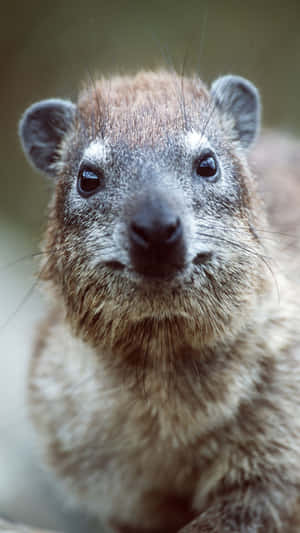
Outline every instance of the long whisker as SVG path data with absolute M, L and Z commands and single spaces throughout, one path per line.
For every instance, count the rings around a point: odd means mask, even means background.
M 197 231 L 197 236 L 200 236 L 213 239 L 216 240 L 232 245 L 237 248 L 244 252 L 258 257 L 262 257 L 266 258 L 271 259 L 271 257 L 265 256 L 254 250 L 248 248 L 235 241 L 221 237 L 217 235 L 209 234 L 199 231 L 198 233 Z
M 217 107 L 216 102 L 214 101 L 212 101 L 211 106 L 211 110 L 208 115 L 207 120 L 206 120 L 200 133 L 203 138 L 205 134 L 208 126 L 210 122 Z
M 43 267 L 37 275 L 34 281 L 21 300 L 15 309 L 9 315 L 5 322 L 0 325 L 0 333 L 3 331 L 14 318 L 30 298 L 33 294 L 41 279 L 44 271 Z M 36 256 L 45 254 L 47 253 L 43 251 L 32 254 L 27 258 L 34 256 Z M 22 259 L 24 258 L 20 258 L 19 263 Z
M 3 271 L 4 271 L 17 265 L 25 261 L 30 260 L 34 258 L 42 255 L 46 253 L 45 251 L 41 251 L 37 252 L 34 252 L 20 257 L 15 260 L 0 266 L 0 272 Z
M 88 73 L 90 80 L 91 85 L 93 89 L 97 108 L 97 122 L 95 119 L 94 114 L 92 114 L 92 118 L 93 124 L 92 129 L 93 139 L 99 131 L 103 140 L 105 133 L 104 129 L 109 113 L 109 106 L 105 104 L 103 99 L 100 100 L 100 96 L 97 88 L 95 80 L 88 69 Z
M 175 64 L 173 59 L 171 56 L 168 46 L 165 44 L 163 45 L 160 41 L 155 31 L 152 30 L 151 34 L 152 40 L 157 47 L 158 47 L 162 60 L 166 65 L 171 72 L 175 73 L 176 71 Z
M 272 235 L 294 239 L 299 239 L 300 241 L 300 236 L 295 233 L 295 234 L 288 233 L 275 230 L 272 230 L 264 228 L 259 228 L 255 227 L 255 232 L 259 233 L 263 233 Z M 216 225 L 216 220 L 212 217 L 206 217 L 207 221 L 212 223 L 210 227 L 208 224 L 202 222 L 200 223 L 202 227 L 208 228 L 214 230 Z M 241 228 L 239 227 L 232 228 L 234 232 L 243 232 L 249 228 L 245 226 Z M 218 228 L 224 229 L 228 230 L 228 228 L 225 224 L 224 226 L 220 225 L 218 220 L 217 226 L 218 224 Z
M 204 44 L 208 22 L 208 15 L 209 7 L 208 2 L 206 2 L 204 14 L 202 21 L 200 33 L 201 37 L 200 38 L 199 52 L 198 56 L 197 67 L 196 71 L 200 73 L 200 64 L 204 48 Z
M 181 105 L 183 121 L 183 130 L 187 132 L 188 126 L 188 122 L 187 118 L 186 105 L 184 90 L 184 86 L 185 72 L 188 54 L 188 47 L 185 52 L 184 58 L 183 60 L 180 79 L 181 79 L 181 84 L 180 82 L 181 88 Z
M 280 294 L 278 282 L 274 272 L 271 266 L 267 260 L 273 260 L 272 257 L 264 255 L 250 248 L 246 247 L 235 241 L 218 236 L 205 233 L 201 232 L 197 232 L 197 236 L 209 238 L 223 242 L 233 246 L 241 251 L 246 254 L 255 256 L 263 262 L 271 274 L 276 287 L 277 295 L 280 303 Z
M 5 322 L 0 325 L 0 333 L 6 328 L 11 321 L 17 314 L 27 301 L 29 300 L 33 293 L 39 282 L 39 278 L 37 278 L 31 286 L 29 290 L 28 289 L 24 296 L 21 300 L 16 308 L 17 309 L 14 309 L 12 313 L 10 313 L 8 317 L 5 321 Z
M 276 284 L 278 293 L 279 294 L 278 284 L 273 270 L 269 262 L 274 260 L 267 254 L 260 253 L 232 239 L 218 236 L 210 232 L 215 231 L 215 222 L 212 218 L 212 224 L 201 223 L 200 228 L 197 233 L 197 236 L 217 240 L 237 248 L 241 251 L 246 254 L 255 256 L 263 262 L 270 272 Z M 53 253 L 65 251 L 65 246 L 54 245 L 56 246 L 46 248 L 46 249 L 23 256 L 0 267 L 0 271 L 10 268 L 25 261 L 36 257 L 49 256 Z M 3 330 L 30 298 L 39 282 L 43 272 L 43 268 L 38 275 L 34 283 L 26 293 L 16 308 L 7 319 L 0 327 L 0 331 Z M 113 246 L 103 245 L 102 247 L 101 243 L 97 243 L 97 247 L 95 248 L 102 256 L 99 264 L 108 260 L 115 250 Z M 296 239 L 297 236 L 277 231 L 261 228 L 255 228 L 255 231 L 263 234 L 277 237 L 277 236 Z M 247 227 L 243 228 L 234 228 L 233 233 L 243 232 Z M 219 229 L 229 229 L 225 226 L 221 227 L 218 223 Z M 65 284 L 65 277 L 63 273 L 63 287 Z

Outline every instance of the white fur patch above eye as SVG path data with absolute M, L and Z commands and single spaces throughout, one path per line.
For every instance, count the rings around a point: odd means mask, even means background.
M 94 163 L 100 164 L 106 161 L 107 157 L 108 157 L 109 149 L 108 145 L 106 141 L 101 140 L 97 140 L 93 141 L 87 148 L 84 153 L 84 157 L 83 158 L 90 161 Z
M 194 130 L 190 131 L 185 135 L 184 140 L 187 150 L 192 153 L 198 151 L 199 149 L 210 148 L 211 148 L 210 144 L 206 136 L 203 134 Z

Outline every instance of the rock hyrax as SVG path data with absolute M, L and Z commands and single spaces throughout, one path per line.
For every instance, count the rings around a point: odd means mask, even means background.
M 20 122 L 20 135 L 25 154 L 35 167 L 52 177 L 55 184 L 44 243 L 40 277 L 51 298 L 51 312 L 40 329 L 30 368 L 28 385 L 30 410 L 48 462 L 60 478 L 71 501 L 101 519 L 108 531 L 127 533 L 172 533 L 177 531 L 211 533 L 299 532 L 297 513 L 300 484 L 300 414 L 299 289 L 290 258 L 298 259 L 296 247 L 288 254 L 279 243 L 280 221 L 286 220 L 299 191 L 299 147 L 290 150 L 281 146 L 282 156 L 264 138 L 252 149 L 260 123 L 260 101 L 257 89 L 243 78 L 229 75 L 217 79 L 208 90 L 198 77 L 181 77 L 174 73 L 159 71 L 102 79 L 83 89 L 76 103 L 55 98 L 31 105 Z M 260 195 L 264 190 L 271 218 Z M 277 195 L 272 195 L 272 181 L 277 184 Z M 282 209 L 279 217 L 276 200 Z

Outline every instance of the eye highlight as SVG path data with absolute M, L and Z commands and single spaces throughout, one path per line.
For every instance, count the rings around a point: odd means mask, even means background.
M 220 173 L 219 170 L 219 166 L 216 158 L 214 154 L 210 151 L 203 154 L 199 157 L 195 159 L 194 164 L 194 174 L 199 177 L 203 178 L 209 181 L 216 181 L 219 177 Z
M 77 189 L 80 195 L 86 198 L 96 193 L 99 189 L 103 188 L 104 184 L 104 177 L 103 173 L 100 169 L 96 169 L 89 165 L 85 164 L 80 167 L 78 175 L 77 184 Z

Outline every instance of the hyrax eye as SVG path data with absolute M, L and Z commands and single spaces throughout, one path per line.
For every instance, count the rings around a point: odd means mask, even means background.
M 194 161 L 194 173 L 198 176 L 207 180 L 212 181 L 216 181 L 219 177 L 219 166 L 215 156 L 212 152 L 208 152 L 203 154 Z
M 98 169 L 95 169 L 87 165 L 83 165 L 79 170 L 77 184 L 77 188 L 80 195 L 84 197 L 88 197 L 94 194 L 103 187 L 104 183 L 104 176 L 102 171 Z

